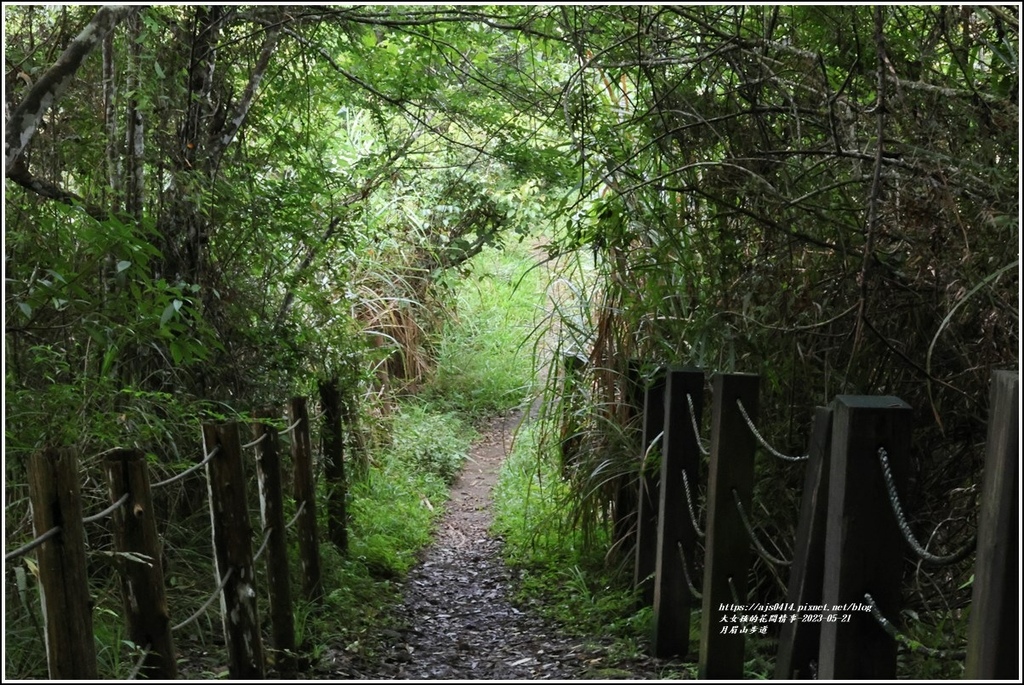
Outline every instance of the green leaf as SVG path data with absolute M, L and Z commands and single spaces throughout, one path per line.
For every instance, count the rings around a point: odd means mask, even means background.
M 21 301 L 18 305 L 21 310 L 25 315 L 26 317 L 31 318 L 32 312 L 32 308 L 29 304 Z
M 118 262 L 116 269 L 116 273 L 120 273 L 129 268 L 132 264 L 132 262 L 127 260 L 123 260 Z
M 160 326 L 163 326 L 174 316 L 178 309 L 172 301 L 163 311 L 160 320 Z

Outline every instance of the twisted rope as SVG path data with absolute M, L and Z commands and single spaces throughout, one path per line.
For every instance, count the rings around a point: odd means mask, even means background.
M 279 435 L 285 435 L 291 432 L 303 421 L 299 418 L 287 428 L 279 432 Z
M 746 411 L 741 401 L 738 397 L 736 402 L 740 412 L 749 428 L 759 443 L 772 455 L 782 460 L 796 462 L 808 460 L 809 455 L 792 456 L 781 453 L 769 444 L 762 436 L 753 423 Z
M 143 650 L 139 659 L 128 676 L 126 680 L 135 680 L 138 676 L 146 659 L 149 657 L 151 645 L 148 644 Z
M 919 544 L 912 532 L 906 519 L 901 506 L 885 448 L 879 447 L 878 453 L 889 501 L 901 532 L 905 540 L 921 560 L 936 565 L 949 565 L 961 561 L 967 557 L 975 550 L 977 543 L 977 534 L 975 534 L 969 543 L 953 554 L 941 556 L 930 553 Z
M 684 550 L 683 549 L 682 542 L 677 540 L 677 549 L 679 553 L 686 584 L 692 596 L 696 599 L 700 600 L 702 599 L 702 595 L 695 587 L 691 579 L 688 568 L 687 561 Z
M 737 490 L 733 487 L 732 494 L 743 524 L 749 537 L 758 553 L 767 561 L 775 565 L 780 566 L 787 567 L 791 565 L 792 561 L 780 559 L 770 554 L 763 546 L 757 537 L 749 520 L 745 510 L 740 500 Z
M 216 445 L 210 453 L 206 455 L 202 461 L 177 475 L 160 482 L 151 485 L 151 489 L 159 488 L 173 483 L 183 479 L 207 464 L 220 452 L 220 445 Z
M 683 483 L 687 506 L 692 525 L 699 538 L 704 538 L 706 534 L 702 526 L 700 526 L 693 507 L 690 488 L 686 471 L 686 469 L 682 469 Z
M 688 392 L 686 395 L 692 427 L 697 445 L 700 451 L 704 455 L 709 455 L 709 450 L 704 446 L 704 442 L 701 438 L 699 429 L 697 424 L 692 396 Z
M 736 606 L 742 604 L 739 598 L 738 593 L 734 584 L 732 576 L 727 576 L 727 582 L 729 587 L 733 602 Z
M 264 539 L 260 547 L 253 557 L 254 564 L 259 558 L 265 550 L 269 541 L 273 528 L 271 527 L 265 531 Z
M 122 506 L 129 500 L 129 493 L 124 493 L 118 500 L 102 511 L 94 515 L 82 519 L 82 523 L 85 524 L 93 523 L 102 519 L 108 516 Z
M 198 611 L 187 619 L 176 625 L 171 628 L 172 632 L 185 627 L 193 622 L 200 617 L 223 589 L 233 573 L 235 567 L 231 567 L 221 581 L 219 585 Z
M 874 599 L 869 593 L 865 593 L 864 598 L 870 609 L 870 613 L 876 621 L 888 635 L 911 651 L 921 653 L 936 658 L 962 660 L 966 658 L 966 650 L 959 650 L 937 649 L 928 647 L 899 633 L 893 624 L 883 616 Z
M 295 514 L 288 524 L 284 527 L 289 530 L 296 522 L 304 509 L 306 505 L 306 501 L 303 501 L 299 507 Z
M 53 527 L 36 538 L 15 550 L 5 555 L 5 562 L 12 561 L 20 557 L 38 547 L 48 540 L 54 537 L 62 531 L 60 526 Z
M 241 445 L 242 449 L 253 447 L 259 444 L 267 437 L 268 433 L 263 433 L 260 437 L 250 442 Z

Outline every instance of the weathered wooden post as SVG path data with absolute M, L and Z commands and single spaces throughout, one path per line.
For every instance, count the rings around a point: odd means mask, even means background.
M 979 519 L 979 527 L 965 673 L 968 680 L 1019 679 L 1018 661 L 1020 645 L 1019 618 L 1020 595 L 1019 538 L 1019 374 L 1015 372 L 1001 370 L 993 372 L 990 393 L 990 411 Z
M 252 528 L 249 520 L 238 424 L 232 422 L 224 424 L 203 424 L 204 451 L 209 455 L 214 448 L 220 450 L 206 465 L 209 493 L 213 544 L 215 555 L 215 574 L 218 584 L 223 583 L 221 595 L 221 615 L 228 656 L 229 679 L 262 679 L 264 675 L 264 660 L 256 597 L 255 574 L 251 545 Z
M 56 526 L 60 526 L 60 534 L 39 546 L 37 552 L 41 600 L 44 616 L 49 679 L 98 679 L 91 606 L 86 569 L 85 538 L 83 527 L 78 466 L 76 452 L 71 448 L 48 448 L 30 455 L 28 466 L 28 481 L 34 533 L 37 537 Z
M 831 448 L 832 407 L 817 407 L 815 411 L 802 492 L 801 511 L 797 527 L 793 562 L 790 571 L 785 611 L 795 613 L 800 606 L 821 605 L 824 563 L 825 530 L 827 519 L 828 489 L 828 472 Z M 811 661 L 816 662 L 819 654 L 820 624 L 797 621 L 786 621 L 781 628 L 775 674 L 775 679 L 812 679 Z
M 746 600 L 751 543 L 736 503 L 737 498 L 749 512 L 753 489 L 755 439 L 739 410 L 737 402 L 741 402 L 752 422 L 757 420 L 759 376 L 750 374 L 716 374 L 713 379 L 712 445 L 710 456 L 700 646 L 698 678 L 742 680 L 745 640 L 737 622 L 727 619 L 741 612 Z
M 664 395 L 664 412 L 657 531 L 653 604 L 654 630 L 654 652 L 656 657 L 685 656 L 689 646 L 691 610 L 696 601 L 691 595 L 685 579 L 687 571 L 683 567 L 683 554 L 692 567 L 694 561 L 697 536 L 688 514 L 682 473 L 685 469 L 690 483 L 696 485 L 700 459 L 699 438 L 694 432 L 687 396 L 692 398 L 696 421 L 698 425 L 703 404 L 704 373 L 700 370 L 669 369 L 666 375 Z
M 562 393 L 560 405 L 560 430 L 561 434 L 560 447 L 561 464 L 563 477 L 568 477 L 570 471 L 573 466 L 577 456 L 580 442 L 578 417 L 576 415 L 580 402 L 578 397 L 579 375 L 586 361 L 575 354 L 565 353 L 563 357 L 562 364 L 563 371 L 562 386 Z
M 252 424 L 252 436 L 258 442 L 256 446 L 256 462 L 263 528 L 270 531 L 266 549 L 266 562 L 268 593 L 272 631 L 272 641 L 275 652 L 275 660 L 282 678 L 292 678 L 295 674 L 294 654 L 295 648 L 295 636 L 289 574 L 287 539 L 283 503 L 278 430 L 264 420 L 277 418 L 278 414 L 273 410 L 265 410 L 256 413 L 257 422 Z
M 641 448 L 640 487 L 637 518 L 638 522 L 636 550 L 634 569 L 634 586 L 640 590 L 638 599 L 639 607 L 652 606 L 654 595 L 654 577 L 657 549 L 657 533 L 659 500 L 658 489 L 660 458 L 655 461 L 653 455 L 660 454 L 661 435 L 664 429 L 665 413 L 664 407 L 665 369 L 658 369 L 647 388 L 645 394 Z
M 633 468 L 619 477 L 615 497 L 615 506 L 613 531 L 615 548 L 619 550 L 619 556 L 631 555 L 635 556 L 635 550 L 639 488 L 639 472 L 641 464 L 637 450 L 630 450 L 636 468 L 635 477 Z M 643 396 L 641 382 L 641 363 L 637 360 L 629 360 L 625 376 L 620 381 L 624 386 L 621 393 L 624 406 L 621 414 L 622 428 L 627 437 L 627 444 L 631 445 L 639 440 L 640 432 L 636 427 L 637 417 L 641 415 L 641 404 Z
M 306 399 L 301 397 L 291 399 L 289 410 L 291 424 L 297 423 L 292 433 L 291 447 L 294 473 L 293 481 L 295 505 L 301 508 L 296 523 L 302 579 L 301 585 L 303 596 L 307 601 L 318 601 L 323 598 L 323 592 L 317 523 L 317 516 L 315 494 L 315 483 Z
M 145 454 L 135 449 L 116 449 L 107 456 L 105 464 L 111 501 L 116 502 L 127 493 L 128 501 L 112 514 L 115 550 L 123 555 L 118 558 L 124 613 L 128 628 L 128 638 L 141 648 L 147 649 L 148 655 L 144 658 L 139 674 L 150 679 L 177 679 L 176 658 L 165 591 L 162 563 L 162 546 L 158 533 Z
M 328 528 L 328 538 L 342 554 L 348 550 L 346 503 L 347 487 L 345 477 L 344 454 L 344 439 L 342 425 L 342 411 L 338 378 L 319 382 L 319 392 L 323 409 L 322 450 L 326 488 Z
M 886 450 L 897 490 L 905 483 L 911 436 L 911 408 L 897 397 L 839 395 L 833 405 L 833 431 L 829 482 L 822 603 L 838 620 L 822 622 L 818 678 L 824 680 L 869 679 L 895 679 L 897 644 L 864 608 L 866 592 L 871 595 L 883 615 L 891 619 L 899 614 L 903 556 L 903 539 L 888 499 L 879 456 L 879 449 Z M 841 607 L 854 607 L 844 612 Z

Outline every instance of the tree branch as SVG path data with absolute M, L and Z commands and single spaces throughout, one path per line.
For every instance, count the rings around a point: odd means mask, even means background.
M 89 53 L 98 45 L 120 20 L 139 9 L 135 6 L 109 5 L 101 7 L 93 18 L 65 50 L 58 59 L 36 82 L 12 113 L 8 121 L 5 144 L 5 176 L 9 177 L 15 165 L 15 161 L 24 151 L 34 136 L 45 112 L 57 101 Z

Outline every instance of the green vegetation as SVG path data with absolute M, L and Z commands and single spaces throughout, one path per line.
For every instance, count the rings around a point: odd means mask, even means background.
M 812 410 L 839 393 L 898 395 L 914 408 L 911 488 L 903 494 L 914 530 L 933 531 L 939 549 L 959 548 L 975 530 L 990 373 L 1019 365 L 1019 256 L 1006 246 L 1019 244 L 1019 17 L 1004 6 L 612 5 L 385 6 L 19 5 L 4 5 L 6 77 L 4 430 L 5 543 L 10 549 L 32 538 L 26 467 L 29 455 L 48 445 L 78 448 L 87 514 L 106 505 L 101 455 L 115 446 L 136 446 L 146 452 L 155 479 L 183 472 L 201 455 L 200 423 L 240 419 L 339 378 L 350 436 L 353 554 L 336 562 L 334 609 L 351 618 L 413 562 L 479 418 L 543 397 L 539 416 L 502 485 L 502 525 L 514 561 L 533 569 L 530 584 L 573 587 L 572 614 L 643 623 L 603 590 L 617 586 L 623 555 L 608 529 L 617 487 L 638 478 L 637 422 L 626 404 L 628 364 L 681 365 L 761 374 L 762 434 L 781 451 L 803 451 Z M 173 613 L 185 617 L 206 598 L 212 576 L 204 489 L 190 478 L 161 492 L 158 500 Z M 938 573 L 907 565 L 903 593 L 913 639 L 937 647 L 962 642 L 971 587 L 969 562 Z M 5 569 L 5 664 L 12 677 L 39 677 L 43 662 L 35 563 L 30 554 Z M 89 565 L 105 677 L 125 675 L 134 655 L 118 626 L 119 598 L 108 527 L 102 522 L 89 534 Z M 773 502 L 760 527 L 766 538 L 792 540 L 799 474 L 760 466 L 756 499 Z M 554 419 L 565 353 L 589 360 L 569 407 L 581 458 L 563 475 L 547 462 L 565 427 Z M 778 577 L 757 562 L 751 587 L 761 602 L 780 598 Z M 215 622 L 204 618 L 182 636 L 205 646 Z M 902 662 L 907 676 L 938 673 L 913 655 Z M 312 610 L 307 636 L 331 630 Z M 523 257 L 543 253 L 545 267 L 527 269 Z

